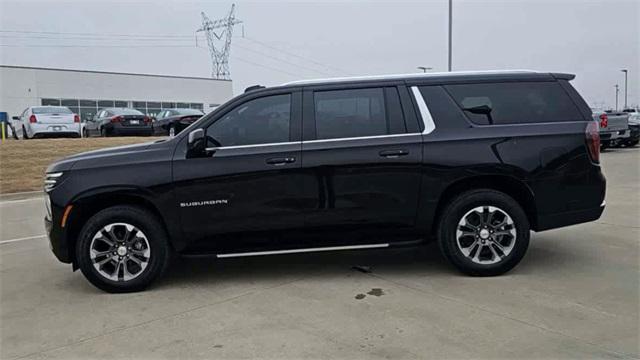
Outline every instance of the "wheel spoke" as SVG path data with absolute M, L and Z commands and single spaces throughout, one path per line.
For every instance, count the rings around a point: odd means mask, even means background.
M 468 236 L 475 237 L 476 235 L 476 233 L 475 232 L 461 231 L 462 232 L 458 235 L 461 237 L 465 237 Z
M 94 251 L 92 251 L 91 258 L 95 260 L 96 258 L 108 255 L 112 253 L 112 252 L 111 248 L 110 250 L 98 252 Z
M 105 243 L 111 247 L 113 247 L 115 244 L 115 242 L 110 239 L 103 234 L 101 232 L 102 237 L 95 239 L 101 241 Z
M 493 255 L 493 259 L 501 259 L 501 257 L 496 251 L 494 247 L 495 246 L 490 245 L 488 246 L 491 251 Z
M 479 257 L 481 252 L 484 247 L 484 245 L 480 244 L 478 244 L 478 247 L 475 254 L 474 255 L 473 260 L 477 261 L 478 263 L 480 260 L 480 258 Z
M 112 256 L 108 256 L 110 257 L 106 257 L 106 258 L 96 262 L 94 258 L 94 263 L 99 266 L 101 266 L 112 260 L 114 260 L 114 257 Z
M 500 230 L 502 231 L 497 231 L 492 234 L 495 236 L 502 236 L 506 235 L 513 236 L 513 235 L 510 230 Z

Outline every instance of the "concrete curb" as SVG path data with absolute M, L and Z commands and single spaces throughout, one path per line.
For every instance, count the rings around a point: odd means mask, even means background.
M 5 201 L 21 200 L 26 199 L 34 198 L 42 196 L 44 193 L 44 191 L 31 191 L 27 192 L 23 192 L 4 194 L 0 194 L 0 202 Z

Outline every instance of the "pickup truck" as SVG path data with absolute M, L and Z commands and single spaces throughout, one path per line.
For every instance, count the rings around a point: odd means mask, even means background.
M 640 110 L 631 108 L 622 111 L 629 115 L 628 124 L 630 132 L 630 138 L 626 141 L 625 146 L 632 147 L 636 145 L 640 142 Z
M 620 145 L 626 142 L 630 135 L 628 120 L 629 115 L 627 113 L 608 110 L 607 111 L 597 110 L 593 110 L 593 117 L 599 124 L 599 131 L 601 143 L 601 148 L 603 149 Z

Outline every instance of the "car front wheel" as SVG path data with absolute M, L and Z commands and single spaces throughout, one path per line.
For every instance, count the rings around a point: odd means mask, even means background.
M 116 206 L 100 211 L 89 219 L 81 231 L 76 248 L 76 258 L 83 275 L 95 286 L 105 291 L 114 293 L 139 291 L 144 289 L 161 276 L 168 264 L 170 251 L 167 238 L 162 226 L 155 216 L 144 209 L 132 206 Z
M 530 227 L 526 214 L 519 204 L 512 198 L 504 193 L 488 189 L 481 189 L 467 192 L 460 195 L 447 205 L 440 219 L 438 231 L 438 240 L 443 255 L 457 268 L 464 273 L 475 276 L 493 276 L 502 274 L 512 269 L 519 263 L 526 253 L 529 243 Z

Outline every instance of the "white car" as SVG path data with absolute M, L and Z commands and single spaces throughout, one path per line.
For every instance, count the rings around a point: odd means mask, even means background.
M 12 119 L 12 125 L 15 139 L 19 136 L 23 139 L 28 139 L 38 137 L 81 137 L 81 128 L 80 117 L 72 112 L 69 108 L 61 106 L 33 106 L 24 110 L 20 116 L 14 116 Z

